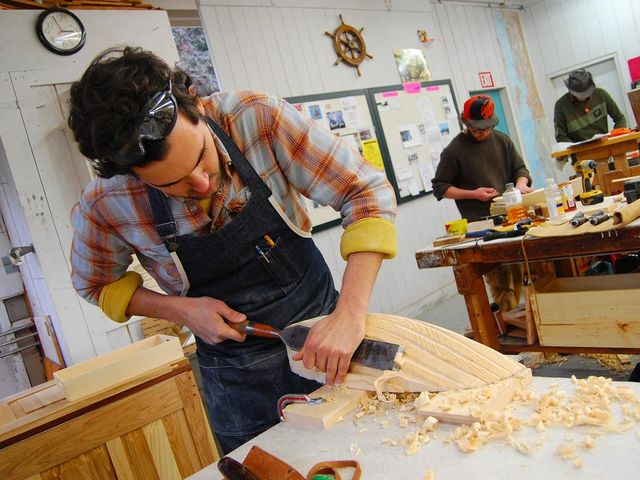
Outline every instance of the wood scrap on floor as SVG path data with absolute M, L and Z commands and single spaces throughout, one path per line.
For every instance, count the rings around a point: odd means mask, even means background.
M 398 363 L 398 370 L 385 378 L 382 384 L 376 382 L 383 372 L 352 364 L 343 385 L 352 388 L 366 390 L 375 390 L 377 385 L 383 392 L 436 392 L 486 386 L 510 378 L 521 373 L 526 367 L 515 361 L 488 347 L 449 330 L 425 322 L 392 315 L 372 313 L 367 315 L 365 330 L 365 337 L 402 345 L 404 352 Z M 306 378 L 324 382 L 325 376 L 323 372 L 306 370 L 300 361 L 293 361 L 289 350 L 291 370 Z M 312 325 L 308 321 L 300 324 Z

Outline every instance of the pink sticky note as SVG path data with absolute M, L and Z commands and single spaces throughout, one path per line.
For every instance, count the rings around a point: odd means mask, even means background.
M 391 91 L 389 92 L 383 92 L 382 94 L 383 98 L 391 97 L 395 97 L 398 96 L 398 92 L 396 91 Z
M 426 91 L 436 91 L 440 90 L 440 87 L 438 86 L 427 86 L 426 89 Z
M 408 82 L 403 84 L 404 91 L 408 94 L 410 94 L 419 93 L 421 87 L 420 82 Z

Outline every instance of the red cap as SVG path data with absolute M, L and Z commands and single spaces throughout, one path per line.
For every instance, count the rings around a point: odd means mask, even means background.
M 483 95 L 476 95 L 471 97 L 464 103 L 464 107 L 462 115 L 462 119 L 464 123 L 473 128 L 482 129 L 491 128 L 498 124 L 499 120 L 494 113 L 495 106 L 493 101 L 489 96 Z

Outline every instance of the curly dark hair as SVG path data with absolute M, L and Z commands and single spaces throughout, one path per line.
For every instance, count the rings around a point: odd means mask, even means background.
M 82 154 L 89 158 L 98 176 L 108 178 L 118 174 L 131 173 L 133 167 L 162 159 L 167 150 L 166 139 L 154 140 L 143 140 L 145 155 L 133 161 L 123 159 L 122 152 L 139 151 L 138 140 L 138 131 L 145 114 L 144 110 L 153 96 L 167 87 L 167 81 L 171 79 L 172 91 L 181 112 L 196 125 L 201 115 L 197 108 L 197 97 L 188 91 L 192 81 L 186 72 L 173 69 L 155 54 L 138 47 L 116 47 L 104 51 L 94 59 L 79 81 L 73 83 L 70 92 L 70 115 L 68 121 Z

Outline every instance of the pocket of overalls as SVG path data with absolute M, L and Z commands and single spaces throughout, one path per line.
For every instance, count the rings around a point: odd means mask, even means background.
M 261 263 L 276 283 L 286 295 L 295 289 L 297 282 L 297 277 L 296 272 L 290 272 L 285 265 L 280 259 L 280 252 L 278 246 L 278 240 L 272 247 L 268 247 L 263 248 L 257 247 L 258 251 L 258 256 Z

